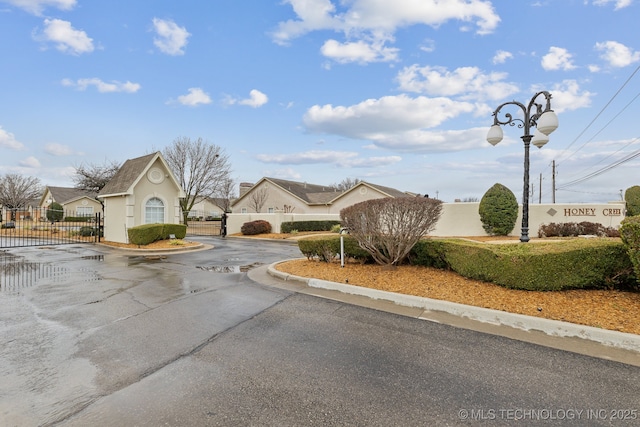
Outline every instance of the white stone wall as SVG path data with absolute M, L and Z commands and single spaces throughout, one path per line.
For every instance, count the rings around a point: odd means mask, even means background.
M 540 225 L 552 223 L 587 222 L 599 223 L 607 227 L 618 228 L 624 217 L 625 207 L 624 202 L 612 202 L 610 203 L 578 204 L 530 204 L 529 209 L 529 237 L 537 237 Z M 479 203 L 444 203 L 442 214 L 431 236 L 442 237 L 482 236 L 486 235 L 478 213 Z M 262 219 L 271 222 L 273 233 L 280 233 L 280 223 L 290 221 L 329 220 L 340 220 L 339 214 L 287 214 L 283 213 L 265 214 L 252 213 L 244 214 L 228 214 L 227 231 L 229 235 L 239 233 L 242 225 L 246 222 Z M 520 205 L 520 213 L 511 236 L 520 236 L 522 219 Z

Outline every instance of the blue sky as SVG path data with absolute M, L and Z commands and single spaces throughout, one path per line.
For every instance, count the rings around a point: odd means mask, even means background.
M 125 160 L 163 149 L 178 137 L 202 138 L 226 150 L 237 182 L 255 182 L 265 176 L 327 185 L 354 178 L 451 201 L 480 197 L 496 182 L 507 186 L 522 199 L 524 152 L 520 128 L 505 127 L 505 139 L 493 148 L 485 139 L 496 106 L 514 100 L 527 104 L 537 91 L 548 90 L 561 125 L 544 148 L 531 147 L 532 202 L 538 203 L 542 175 L 542 202 L 552 201 L 552 161 L 556 162 L 557 203 L 620 201 L 620 191 L 640 183 L 640 127 L 640 76 L 639 1 L 630 0 L 548 0 L 544 1 L 418 0 L 259 0 L 178 1 L 0 0 L 0 173 L 18 173 L 39 178 L 44 185 L 71 186 L 75 166 Z M 515 107 L 502 112 L 519 113 Z

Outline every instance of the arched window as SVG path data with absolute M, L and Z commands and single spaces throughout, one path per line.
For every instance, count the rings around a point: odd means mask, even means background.
M 165 209 L 164 204 L 161 199 L 154 197 L 148 200 L 145 205 L 145 224 L 160 223 L 164 223 L 165 215 Z

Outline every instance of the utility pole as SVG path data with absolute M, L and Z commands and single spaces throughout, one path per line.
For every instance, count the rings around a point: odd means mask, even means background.
M 542 190 L 542 173 L 540 173 L 540 177 L 539 192 L 539 204 L 541 204 Z
M 555 204 L 556 202 L 555 194 L 556 190 L 555 178 L 556 176 L 556 169 L 555 160 L 553 160 L 552 163 L 552 203 Z

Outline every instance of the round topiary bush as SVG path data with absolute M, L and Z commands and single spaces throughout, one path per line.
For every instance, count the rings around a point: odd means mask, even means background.
M 56 202 L 52 202 L 49 206 L 46 212 L 46 216 L 48 221 L 53 222 L 57 222 L 62 220 L 64 215 L 63 206 L 60 204 Z
M 485 231 L 490 235 L 509 235 L 514 228 L 518 214 L 518 203 L 514 194 L 508 188 L 501 184 L 497 183 L 485 193 L 480 202 L 479 207 L 479 215 Z
M 640 186 L 636 185 L 629 188 L 625 191 L 626 213 L 627 216 L 635 216 L 640 215 Z

